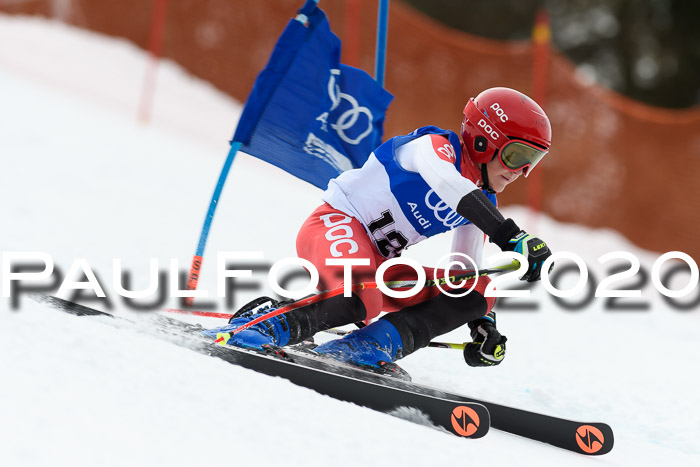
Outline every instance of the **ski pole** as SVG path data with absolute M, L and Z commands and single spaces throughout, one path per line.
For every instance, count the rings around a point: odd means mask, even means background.
M 174 308 L 165 308 L 160 311 L 172 313 L 183 314 L 195 316 L 209 317 L 225 319 L 229 319 L 235 314 L 210 311 L 205 311 Z M 487 269 L 480 271 L 479 277 L 495 273 L 518 269 L 520 263 L 514 260 L 512 263 Z M 415 285 L 417 281 L 388 281 L 384 284 L 389 288 L 396 288 L 407 287 Z M 475 277 L 472 271 L 461 275 L 450 276 L 449 279 L 452 283 L 457 280 L 468 280 Z M 331 294 L 323 297 L 326 298 L 338 295 L 337 291 L 343 291 L 343 286 L 320 294 Z M 427 280 L 424 286 L 434 286 L 438 283 L 442 285 L 446 283 L 447 279 L 440 279 L 436 284 L 436 280 Z M 303 300 L 312 300 L 314 301 L 304 302 L 304 306 L 318 301 L 318 299 L 313 299 L 319 295 L 315 295 Z M 367 286 L 363 288 L 372 288 L 377 283 L 368 283 L 364 284 L 360 283 L 355 286 Z M 299 302 L 295 302 L 289 305 L 295 305 L 294 308 L 290 308 L 287 312 L 300 306 L 295 306 Z M 460 346 L 464 344 L 448 344 Z
M 287 313 L 298 308 L 313 304 L 323 300 L 337 296 L 345 292 L 345 285 L 340 287 L 305 298 L 283 307 L 269 312 L 237 328 L 230 331 L 230 335 L 234 335 L 265 320 Z M 519 261 L 515 260 L 510 263 L 503 265 L 478 271 L 473 271 L 444 278 L 436 281 L 431 279 L 425 282 L 423 286 L 432 286 L 445 283 L 449 280 L 451 282 L 455 282 L 459 280 L 469 280 L 493 274 L 507 271 L 516 270 L 520 267 Z M 415 286 L 418 282 L 416 279 L 412 281 L 391 281 L 383 283 L 389 288 L 399 288 Z M 352 292 L 368 289 L 377 288 L 378 284 L 374 282 L 361 283 L 353 284 L 350 288 Z
M 159 311 L 162 311 L 172 313 L 189 315 L 198 316 L 220 318 L 225 319 L 229 319 L 234 315 L 231 313 L 225 313 L 209 311 L 192 310 L 175 308 L 164 308 Z
M 441 348 L 451 349 L 464 350 L 466 343 L 436 342 L 432 341 L 428 343 L 428 347 Z M 340 330 L 332 328 L 322 331 L 327 333 L 340 336 L 344 336 L 350 333 L 349 331 Z
M 209 311 L 190 310 L 171 308 L 165 308 L 160 311 L 198 316 L 219 318 L 224 319 L 229 319 L 234 315 L 231 313 L 225 313 Z M 465 343 L 430 342 L 427 347 L 446 348 L 463 350 L 465 346 Z M 327 333 L 342 336 L 346 335 L 350 332 L 332 328 L 322 331 Z

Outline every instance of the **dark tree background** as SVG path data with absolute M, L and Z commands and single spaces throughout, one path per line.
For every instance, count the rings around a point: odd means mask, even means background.
M 602 84 L 634 99 L 653 105 L 671 108 L 685 108 L 700 104 L 700 1 L 693 0 L 410 0 L 403 0 L 407 3 L 449 26 L 480 36 L 502 40 L 521 40 L 530 38 L 536 12 L 542 7 L 546 8 L 550 16 L 553 46 Z

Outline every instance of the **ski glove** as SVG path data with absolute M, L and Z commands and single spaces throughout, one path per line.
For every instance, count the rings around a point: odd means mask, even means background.
M 540 280 L 541 276 L 541 269 L 544 262 L 552 253 L 546 243 L 537 237 L 528 234 L 524 231 L 519 229 L 512 219 L 506 219 L 498 228 L 491 238 L 492 242 L 497 244 L 503 251 L 513 251 L 522 255 L 528 260 L 528 271 L 520 278 L 529 282 Z M 553 268 L 553 263 L 549 267 L 549 273 Z
M 464 358 L 467 364 L 473 367 L 494 366 L 500 364 L 505 356 L 507 338 L 499 333 L 495 324 L 495 312 L 491 311 L 485 316 L 469 323 L 473 342 L 466 344 L 464 350 Z

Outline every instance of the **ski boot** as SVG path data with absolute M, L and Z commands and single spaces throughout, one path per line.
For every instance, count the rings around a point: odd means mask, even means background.
M 330 357 L 334 359 L 372 372 L 395 377 L 410 381 L 410 375 L 393 362 L 403 357 L 402 339 L 396 328 L 387 320 L 381 319 L 341 338 L 319 345 L 312 350 L 315 352 Z
M 262 297 L 249 303 L 233 315 L 226 326 L 203 331 L 202 334 L 215 338 L 217 343 L 221 345 L 231 345 L 249 349 L 268 351 L 288 344 L 290 337 L 289 327 L 285 315 L 280 315 L 266 320 L 235 334 L 231 332 L 255 319 L 280 307 L 280 303 L 267 297 Z M 261 305 L 270 302 L 265 306 Z

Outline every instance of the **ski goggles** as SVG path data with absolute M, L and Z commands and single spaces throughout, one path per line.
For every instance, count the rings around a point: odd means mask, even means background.
M 524 140 L 514 139 L 508 138 L 502 131 L 489 117 L 485 112 L 481 112 L 476 106 L 472 97 L 468 102 L 464 110 L 465 115 L 473 125 L 477 127 L 490 144 L 497 148 L 500 162 L 507 169 L 511 171 L 516 172 L 522 169 L 526 178 L 529 173 L 542 159 L 546 155 L 548 151 L 539 146 Z
M 526 141 L 520 140 L 511 140 L 503 146 L 502 146 L 498 153 L 499 159 L 502 165 L 507 169 L 514 172 L 522 169 L 526 178 L 532 169 L 538 164 L 547 153 L 547 151 Z

